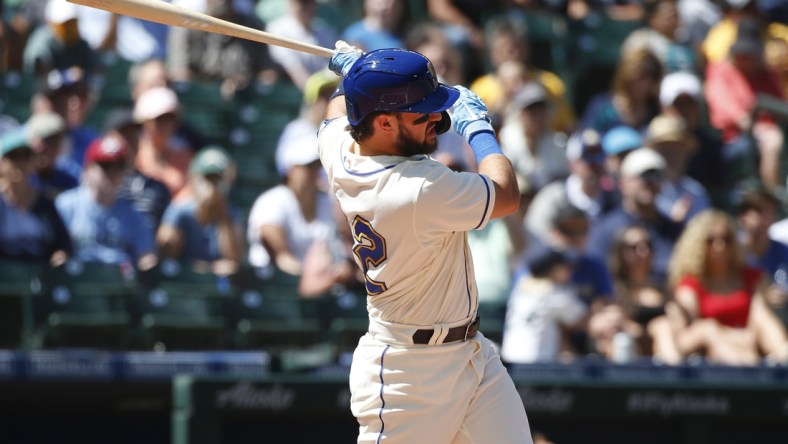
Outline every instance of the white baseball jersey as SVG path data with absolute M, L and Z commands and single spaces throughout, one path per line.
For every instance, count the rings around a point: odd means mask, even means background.
M 414 444 L 531 443 L 528 421 L 522 401 L 490 341 L 480 333 L 469 340 L 441 343 L 447 327 L 467 324 L 477 313 L 478 297 L 466 232 L 484 227 L 490 218 L 495 197 L 492 180 L 480 174 L 454 172 L 425 155 L 409 156 L 359 156 L 349 150 L 354 142 L 346 131 L 347 117 L 325 122 L 319 133 L 320 157 L 332 189 L 349 221 L 355 238 L 354 254 L 366 275 L 371 329 L 360 340 L 354 354 L 350 372 L 351 410 L 359 423 L 358 444 Z M 431 328 L 433 332 L 429 345 L 415 345 L 411 339 L 414 326 Z
M 354 141 L 345 130 L 347 118 L 339 118 L 322 126 L 319 144 L 320 158 L 327 173 L 329 182 L 350 224 L 355 237 L 354 254 L 366 275 L 370 316 L 387 322 L 416 325 L 429 325 L 466 319 L 475 314 L 478 300 L 471 255 L 465 232 L 484 227 L 490 218 L 495 197 L 494 185 L 490 179 L 480 174 L 455 172 L 425 155 L 408 157 L 392 156 L 359 156 L 349 150 Z
M 570 326 L 580 321 L 587 311 L 587 307 L 571 289 L 556 285 L 544 279 L 535 279 L 528 276 L 519 279 L 512 292 L 508 302 L 501 352 L 502 359 L 511 363 L 528 363 L 542 361 L 552 361 L 556 359 L 560 350 L 561 336 L 560 325 Z

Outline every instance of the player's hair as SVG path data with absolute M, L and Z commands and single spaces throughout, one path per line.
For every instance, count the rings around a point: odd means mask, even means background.
M 384 113 L 381 111 L 376 111 L 370 113 L 366 116 L 356 125 L 348 125 L 347 129 L 354 140 L 359 143 L 371 136 L 374 130 L 373 125 L 373 120 L 379 115 Z

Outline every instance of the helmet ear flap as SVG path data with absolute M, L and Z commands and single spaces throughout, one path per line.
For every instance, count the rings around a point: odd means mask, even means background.
M 441 119 L 438 123 L 437 121 L 435 129 L 438 135 L 442 134 L 448 131 L 451 126 L 451 119 L 447 111 L 441 111 Z

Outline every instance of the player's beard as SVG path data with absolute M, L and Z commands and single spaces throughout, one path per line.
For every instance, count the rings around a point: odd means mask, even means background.
M 437 150 L 437 137 L 435 137 L 430 140 L 418 141 L 404 131 L 400 130 L 399 134 L 395 143 L 397 148 L 401 155 L 406 157 L 423 154 L 431 154 Z

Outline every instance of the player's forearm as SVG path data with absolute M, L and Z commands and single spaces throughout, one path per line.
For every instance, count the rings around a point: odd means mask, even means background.
M 516 177 L 513 170 L 511 163 L 508 158 L 501 154 L 495 154 L 484 157 L 481 161 L 478 169 L 479 173 L 487 176 L 494 182 L 495 188 L 495 204 L 492 213 L 492 218 L 498 218 L 506 216 L 515 212 L 518 210 L 520 200 Z

